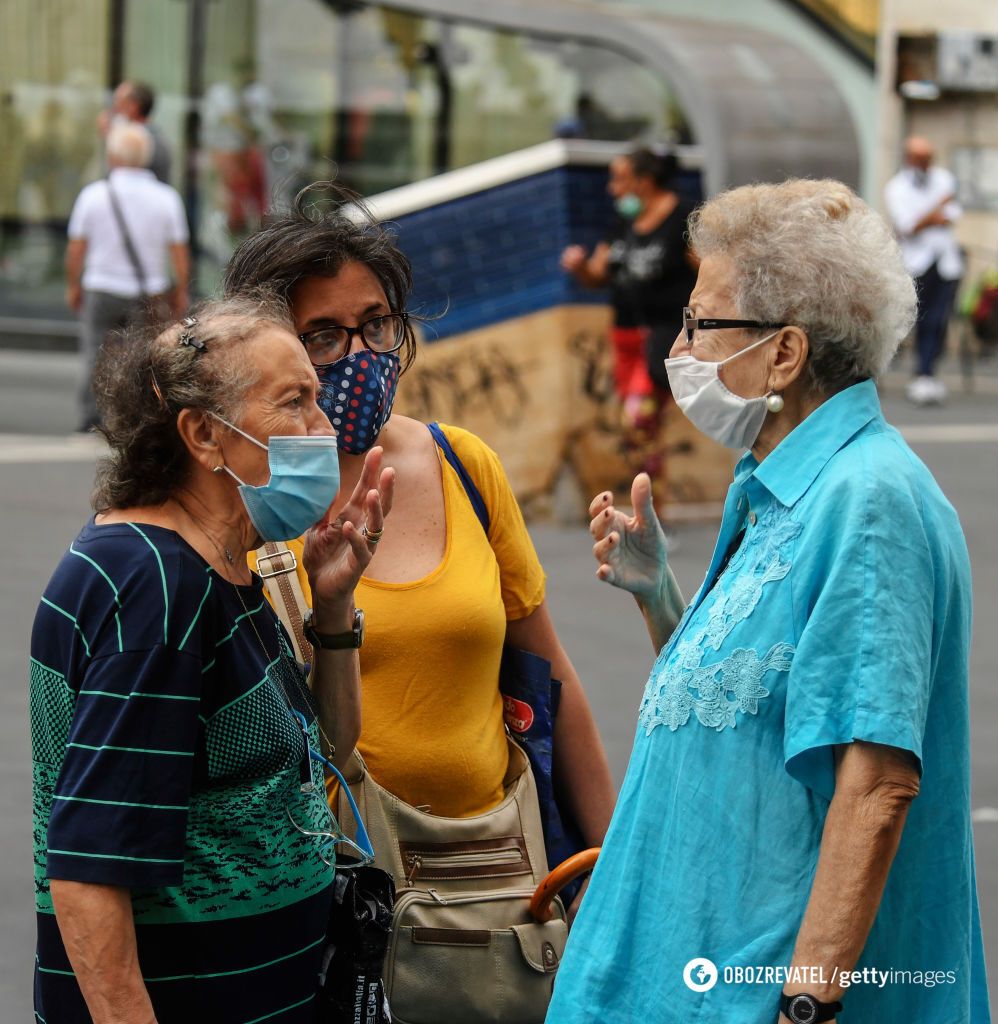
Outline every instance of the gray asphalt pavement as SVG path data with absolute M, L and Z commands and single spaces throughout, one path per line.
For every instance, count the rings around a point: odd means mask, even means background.
M 27 706 L 27 657 L 30 628 L 38 598 L 57 560 L 87 516 L 95 448 L 87 439 L 67 438 L 74 425 L 73 389 L 76 363 L 72 356 L 0 352 L 0 504 L 3 572 L 0 578 L 0 917 L 0 1023 L 30 1022 L 34 931 L 31 865 L 30 758 Z M 919 411 L 905 404 L 892 383 L 884 400 L 889 420 L 901 426 L 960 513 L 971 552 L 975 576 L 976 633 L 972 656 L 972 753 L 977 858 L 985 934 L 992 977 L 998 977 L 998 691 L 998 635 L 994 615 L 998 592 L 998 397 L 989 385 L 973 396 L 956 395 L 945 408 Z M 630 597 L 596 582 L 585 528 L 536 525 L 532 531 L 549 576 L 549 602 L 562 639 L 587 685 L 618 782 L 622 777 L 633 735 L 637 706 L 654 655 Z M 698 585 L 708 562 L 717 524 L 679 527 L 673 565 L 687 594 Z

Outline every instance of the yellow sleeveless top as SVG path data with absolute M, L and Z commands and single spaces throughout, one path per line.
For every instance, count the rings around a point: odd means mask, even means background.
M 476 436 L 459 428 L 442 425 L 446 436 L 482 494 L 490 515 L 490 532 L 486 536 L 455 471 L 441 459 L 447 537 L 442 561 L 431 573 L 413 582 L 391 583 L 362 578 L 356 592 L 356 604 L 366 612 L 365 641 L 361 651 L 362 726 L 358 747 L 376 781 L 407 802 L 443 816 L 466 816 L 482 813 L 502 800 L 507 753 L 498 675 L 507 621 L 526 617 L 544 601 L 546 579 L 498 456 Z M 307 577 L 300 565 L 302 544 L 289 542 L 299 559 L 299 577 L 307 600 L 311 600 Z

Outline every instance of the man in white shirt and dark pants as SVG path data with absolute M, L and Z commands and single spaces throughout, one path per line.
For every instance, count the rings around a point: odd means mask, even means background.
M 109 177 L 87 185 L 77 198 L 70 216 L 66 260 L 68 306 L 81 315 L 81 351 L 85 361 L 79 396 L 81 410 L 80 431 L 88 430 L 99 423 L 92 385 L 93 370 L 100 347 L 111 334 L 138 320 L 182 315 L 189 303 L 188 288 L 190 268 L 189 233 L 182 200 L 174 188 L 158 181 L 147 167 L 153 143 L 147 129 L 133 123 L 112 126 L 107 139 Z M 176 284 L 171 290 L 166 259 L 171 261 Z
M 886 184 L 885 197 L 887 212 L 895 228 L 906 265 L 916 282 L 919 304 L 916 328 L 916 375 L 908 387 L 908 398 L 918 404 L 939 403 L 946 397 L 945 384 L 934 375 L 935 364 L 943 350 L 949 319 L 964 266 L 962 253 L 953 226 L 963 212 L 956 200 L 956 179 L 950 171 L 932 165 L 934 151 L 930 141 L 912 136 L 905 143 L 905 166 Z

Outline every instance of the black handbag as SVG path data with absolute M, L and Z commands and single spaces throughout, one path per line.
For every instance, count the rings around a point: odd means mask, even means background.
M 389 943 L 395 898 L 395 887 L 391 874 L 378 868 L 366 866 L 339 871 L 333 883 L 333 901 L 330 911 L 319 979 L 319 989 L 315 1004 L 315 1024 L 391 1024 L 392 1020 L 382 980 L 382 970 Z

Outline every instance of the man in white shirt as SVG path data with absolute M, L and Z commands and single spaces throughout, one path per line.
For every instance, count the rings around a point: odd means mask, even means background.
M 81 314 L 81 350 L 85 364 L 79 394 L 81 412 L 80 431 L 88 430 L 99 423 L 92 385 L 93 370 L 100 347 L 113 332 L 121 330 L 137 320 L 181 315 L 187 309 L 190 260 L 186 214 L 179 194 L 170 186 L 159 182 L 147 167 L 153 140 L 141 125 L 126 123 L 113 126 L 108 135 L 107 150 L 110 169 L 108 178 L 87 185 L 77 198 L 70 217 L 66 258 L 67 302 L 72 310 Z M 166 258 L 170 258 L 176 283 L 171 291 Z
M 896 231 L 907 268 L 915 279 L 919 301 L 916 329 L 916 376 L 908 385 L 908 398 L 918 404 L 939 403 L 946 397 L 945 385 L 934 374 L 936 361 L 943 350 L 949 318 L 963 269 L 963 257 L 953 226 L 963 212 L 956 200 L 956 179 L 950 171 L 932 165 L 935 150 L 927 139 L 912 136 L 905 143 L 905 166 L 886 184 L 885 197 L 887 211 Z

